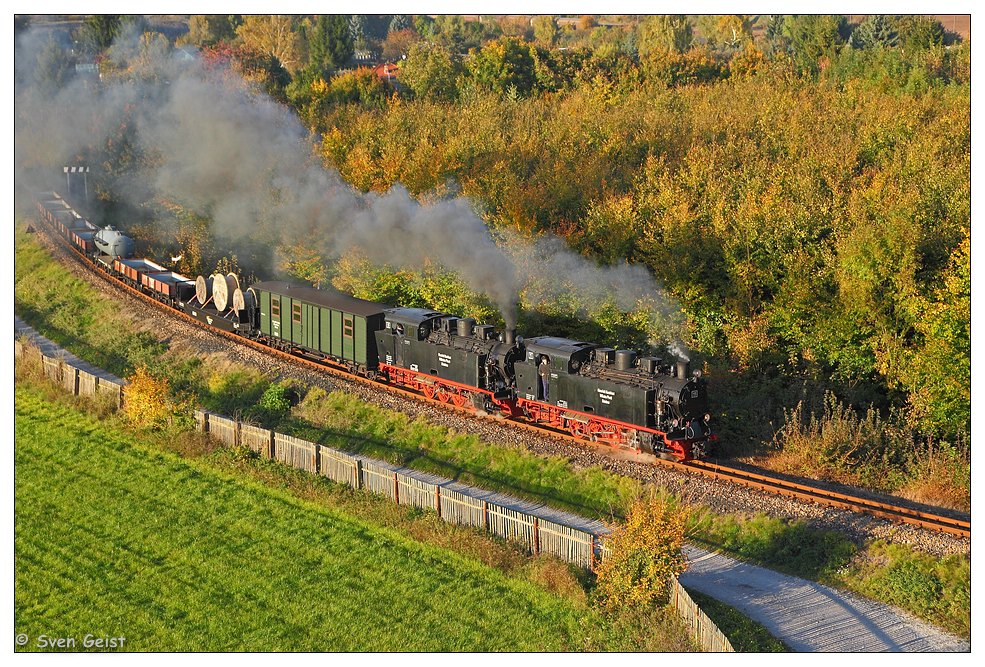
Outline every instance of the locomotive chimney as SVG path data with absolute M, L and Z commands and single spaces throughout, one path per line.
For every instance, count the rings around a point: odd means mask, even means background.
M 680 359 L 677 363 L 677 377 L 681 379 L 689 379 L 689 362 Z
M 515 344 L 516 334 L 516 329 L 509 328 L 505 330 L 504 335 L 504 342 L 508 345 L 512 346 Z

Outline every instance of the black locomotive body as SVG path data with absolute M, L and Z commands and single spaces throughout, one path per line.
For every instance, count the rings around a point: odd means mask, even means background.
M 471 318 L 460 318 L 431 310 L 415 308 L 394 308 L 386 311 L 385 327 L 375 334 L 380 357 L 380 367 L 392 382 L 420 390 L 428 396 L 460 405 L 468 403 L 481 410 L 513 413 L 512 362 L 515 355 L 513 343 L 500 340 L 491 325 L 477 325 Z
M 696 458 L 704 455 L 704 444 L 710 435 L 707 389 L 699 373 L 690 374 L 686 363 L 665 366 L 655 357 L 636 358 L 635 352 L 601 347 L 595 344 L 554 337 L 539 337 L 524 341 L 524 358 L 515 364 L 518 402 L 525 412 L 535 414 L 538 420 L 593 440 L 629 446 L 650 453 L 670 455 L 674 458 Z

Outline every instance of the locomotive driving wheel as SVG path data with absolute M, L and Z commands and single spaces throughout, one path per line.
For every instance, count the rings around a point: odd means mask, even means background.
M 429 385 L 425 385 L 422 389 L 425 396 L 429 399 L 434 399 L 435 395 L 435 391 L 434 387 Z

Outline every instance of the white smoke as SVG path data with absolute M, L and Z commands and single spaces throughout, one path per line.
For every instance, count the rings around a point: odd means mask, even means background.
M 143 64 L 141 72 L 154 72 L 152 79 L 113 80 L 96 85 L 76 80 L 49 98 L 42 95 L 31 83 L 30 64 L 44 41 L 30 31 L 18 42 L 18 86 L 15 130 L 19 180 L 41 173 L 61 174 L 61 166 L 90 147 L 117 140 L 123 126 L 148 167 L 128 180 L 119 177 L 113 185 L 135 205 L 147 200 L 151 190 L 156 196 L 173 199 L 213 220 L 216 236 L 232 240 L 254 238 L 285 246 L 304 240 L 329 259 L 357 247 L 373 262 L 401 268 L 419 269 L 429 259 L 459 274 L 473 290 L 487 295 L 501 310 L 508 326 L 515 327 L 517 299 L 521 289 L 528 303 L 555 301 L 576 293 L 579 303 L 614 302 L 620 309 L 651 308 L 657 320 L 665 320 L 678 311 L 643 266 L 601 267 L 571 251 L 561 239 L 547 236 L 531 243 L 512 237 L 504 248 L 496 243 L 468 200 L 460 197 L 424 206 L 399 185 L 384 193 L 360 194 L 317 160 L 308 133 L 293 113 L 227 72 L 215 72 L 196 62 L 185 66 L 170 58 Z M 152 57 L 131 40 L 113 47 L 114 57 Z M 34 182 L 34 189 L 51 188 Z

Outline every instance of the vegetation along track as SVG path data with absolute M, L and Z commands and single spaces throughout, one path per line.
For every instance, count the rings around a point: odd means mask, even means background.
M 791 480 L 765 471 L 753 472 L 741 468 L 703 461 L 699 462 L 679 463 L 641 454 L 634 458 L 689 474 L 696 474 L 718 481 L 730 482 L 755 490 L 850 512 L 861 513 L 898 524 L 904 524 L 961 538 L 970 538 L 970 520 L 963 519 L 879 501 L 825 488 L 820 485 Z M 383 389 L 395 395 L 430 404 L 473 418 L 481 418 L 501 422 L 508 421 L 512 426 L 585 446 L 585 442 L 566 433 L 516 419 L 507 420 L 502 417 L 477 414 L 469 408 L 442 402 L 408 390 L 352 375 L 343 369 L 298 355 L 273 349 L 243 337 L 213 327 L 209 327 L 185 314 L 167 307 L 155 299 L 117 280 L 97 268 L 76 248 L 64 240 L 56 232 L 47 236 L 64 249 L 68 249 L 83 266 L 116 287 L 120 288 L 171 316 L 176 316 L 191 323 L 195 328 L 206 329 L 215 334 L 255 349 L 261 353 L 308 366 L 378 390 Z M 593 446 L 594 450 L 617 458 L 620 452 L 604 446 Z M 44 221 L 38 223 L 49 231 Z

